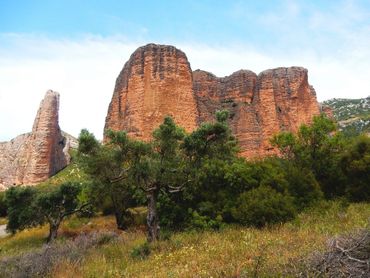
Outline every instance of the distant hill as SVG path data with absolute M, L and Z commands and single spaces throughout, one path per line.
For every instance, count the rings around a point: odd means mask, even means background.
M 323 102 L 323 105 L 329 106 L 333 110 L 333 114 L 339 125 L 339 129 L 343 131 L 346 135 L 356 135 L 364 132 L 365 133 L 370 134 L 370 95 L 366 98 L 356 99 L 338 99 L 334 98 Z

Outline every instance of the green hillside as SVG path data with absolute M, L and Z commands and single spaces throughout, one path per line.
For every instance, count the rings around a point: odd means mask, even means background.
M 338 99 L 334 98 L 323 102 L 323 105 L 329 106 L 333 111 L 334 117 L 338 122 L 340 130 L 341 130 L 348 135 L 356 135 L 362 133 L 370 133 L 370 95 L 369 97 L 360 99 Z

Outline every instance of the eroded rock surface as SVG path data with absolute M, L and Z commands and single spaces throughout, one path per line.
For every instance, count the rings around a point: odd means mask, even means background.
M 306 69 L 300 67 L 280 68 L 263 71 L 258 75 L 248 70 L 241 70 L 234 73 L 229 76 L 220 78 L 208 72 L 200 70 L 192 71 L 184 53 L 172 46 L 149 44 L 136 50 L 124 67 L 117 80 L 112 100 L 110 104 L 106 121 L 105 129 L 126 130 L 130 135 L 140 139 L 149 140 L 152 132 L 162 121 L 165 115 L 173 116 L 176 122 L 190 131 L 199 126 L 202 122 L 214 120 L 216 110 L 225 109 L 230 111 L 230 125 L 233 132 L 238 138 L 242 156 L 249 157 L 262 157 L 276 152 L 269 143 L 270 138 L 279 131 L 291 131 L 295 132 L 302 123 L 310 123 L 313 116 L 320 113 L 315 91 L 308 83 L 308 74 Z
M 76 139 L 60 130 L 59 123 L 59 93 L 49 90 L 42 101 L 33 125 L 32 132 L 20 135 L 8 142 L 0 142 L 0 188 L 4 189 L 10 186 L 22 184 L 31 185 L 36 184 L 45 180 L 65 167 L 70 161 L 69 149 L 77 143 Z
M 128 134 L 136 138 L 144 140 L 149 140 L 154 129 L 160 125 L 165 115 L 172 116 L 176 122 L 188 131 L 193 130 L 197 125 L 198 113 L 195 99 L 192 88 L 192 74 L 189 63 L 185 54 L 181 51 L 172 46 L 150 44 L 143 47 L 138 48 L 132 55 L 117 78 L 116 84 L 106 119 L 105 129 L 122 130 L 126 130 Z
M 239 142 L 241 150 L 241 155 L 248 157 L 263 156 L 274 152 L 269 143 L 269 139 L 279 131 L 296 131 L 301 123 L 309 123 L 314 115 L 319 114 L 319 108 L 314 90 L 308 83 L 307 69 L 298 67 L 280 68 L 265 71 L 257 75 L 251 71 L 241 70 L 227 77 L 219 78 L 209 73 L 198 70 L 193 72 L 194 86 L 199 112 L 199 122 L 212 120 L 217 109 L 226 109 L 230 111 L 230 125 Z

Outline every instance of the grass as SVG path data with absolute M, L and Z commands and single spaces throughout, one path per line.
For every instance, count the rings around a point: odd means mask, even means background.
M 0 217 L 0 225 L 4 225 L 7 224 L 7 219 L 4 217 Z
M 39 248 L 44 244 L 48 234 L 48 226 L 41 227 L 33 228 L 19 232 L 14 235 L 9 235 L 3 238 L 0 238 L 0 259 L 3 257 L 16 255 Z M 81 218 L 73 217 L 64 222 L 61 227 L 59 233 L 59 240 L 62 241 L 68 238 L 72 238 L 82 233 L 89 233 L 95 231 L 116 231 L 114 217 L 96 217 L 92 219 L 86 218 Z
M 329 238 L 368 226 L 370 214 L 370 204 L 352 204 L 348 207 L 343 206 L 340 202 L 331 202 L 322 204 L 314 209 L 301 214 L 294 221 L 281 225 L 261 230 L 236 226 L 229 226 L 220 231 L 188 232 L 175 233 L 168 239 L 150 245 L 150 256 L 133 256 L 133 250 L 138 250 L 145 242 L 145 233 L 141 230 L 135 230 L 121 233 L 122 241 L 115 243 L 109 243 L 98 248 L 92 248 L 78 264 L 62 260 L 53 269 L 51 277 L 281 277 L 288 266 L 295 265 L 299 259 L 307 256 L 315 251 L 324 249 Z M 13 254 L 25 249 L 40 247 L 42 239 L 46 236 L 46 227 L 22 232 L 13 237 L 9 237 L 0 240 L 0 246 L 6 250 L 5 254 Z M 114 219 L 110 217 L 99 217 L 91 220 L 72 218 L 62 227 L 61 240 L 82 231 L 87 232 L 98 229 L 114 229 Z M 13 248 L 19 251 L 14 252 Z
M 9 235 L 3 238 L 0 238 L 0 260 L 2 257 L 16 255 L 25 252 L 33 250 L 41 247 L 45 240 L 45 236 L 47 235 L 47 227 L 42 227 L 40 228 L 28 229 L 14 235 Z
M 38 185 L 38 187 L 43 187 L 54 186 L 59 185 L 65 182 L 83 182 L 87 180 L 86 174 L 84 174 L 82 170 L 78 167 L 76 163 L 72 162 L 70 164 L 55 175 L 43 182 Z

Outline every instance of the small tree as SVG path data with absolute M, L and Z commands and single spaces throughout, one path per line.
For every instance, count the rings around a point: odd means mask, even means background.
M 128 207 L 134 205 L 135 188 L 132 183 L 130 172 L 132 168 L 133 156 L 137 154 L 137 150 L 141 144 L 129 138 L 125 132 L 121 131 L 116 132 L 112 131 L 107 131 L 108 142 L 104 145 L 97 141 L 93 134 L 90 133 L 86 130 L 82 130 L 79 137 L 78 162 L 91 179 L 89 194 L 91 199 L 96 205 L 100 204 L 103 199 L 109 198 L 112 204 L 118 230 L 127 228 L 127 216 L 126 211 Z
M 340 170 L 339 164 L 340 155 L 343 150 L 343 141 L 340 133 L 336 133 L 336 127 L 333 121 L 323 115 L 313 117 L 312 125 L 302 125 L 296 135 L 289 132 L 284 132 L 277 135 L 271 140 L 272 144 L 278 147 L 283 157 L 293 162 L 297 168 L 311 170 L 322 189 L 328 199 L 340 195 L 344 195 L 344 187 L 343 176 Z
M 82 210 L 89 205 L 86 203 L 79 206 L 78 197 L 82 187 L 78 184 L 70 183 L 64 183 L 58 187 L 54 188 L 47 192 L 44 192 L 31 187 L 14 187 L 9 189 L 6 193 L 6 199 L 8 210 L 8 220 L 7 229 L 13 233 L 31 227 L 41 225 L 45 223 L 49 223 L 49 234 L 47 240 L 47 242 L 53 241 L 57 237 L 57 233 L 61 223 L 66 217 Z
M 154 139 L 150 149 L 146 149 L 136 155 L 134 176 L 140 185 L 142 190 L 146 191 L 148 209 L 147 220 L 148 234 L 147 238 L 149 242 L 158 240 L 159 236 L 159 217 L 157 207 L 158 196 L 161 191 L 165 193 L 173 193 L 181 191 L 185 185 L 189 182 L 184 170 L 184 161 L 179 148 L 181 140 L 184 138 L 185 133 L 183 129 L 178 127 L 170 117 L 166 117 L 161 125 L 153 133 Z
M 5 201 L 8 213 L 8 217 L 7 230 L 13 234 L 20 230 L 30 227 L 36 226 L 40 224 L 40 217 L 38 214 L 38 210 L 36 206 L 34 201 L 36 197 L 37 193 L 36 189 L 32 187 L 27 187 L 15 186 L 17 187 L 12 187 L 6 191 L 5 196 Z
M 60 225 L 65 218 L 77 212 L 80 212 L 90 204 L 87 203 L 80 205 L 78 200 L 78 196 L 81 191 L 81 186 L 76 183 L 65 183 L 50 192 L 43 193 L 39 193 L 35 201 L 35 205 L 38 210 L 40 224 L 46 222 L 49 224 L 49 234 L 46 242 L 51 242 L 57 238 L 58 228 L 59 230 Z
M 236 170 L 238 162 L 236 155 L 238 151 L 237 143 L 235 138 L 232 134 L 227 122 L 229 115 L 228 111 L 224 110 L 216 112 L 216 121 L 207 123 L 203 123 L 200 127 L 185 137 L 182 146 L 186 159 L 189 171 L 193 181 L 191 185 L 187 187 L 185 196 L 188 200 L 184 205 L 187 211 L 196 210 L 196 214 L 192 213 L 187 216 L 191 218 L 198 214 L 202 217 L 207 217 L 213 220 L 222 218 L 230 218 L 229 205 L 234 200 L 238 190 L 231 183 L 238 183 L 232 176 L 237 175 Z M 239 163 L 245 163 L 241 159 Z

